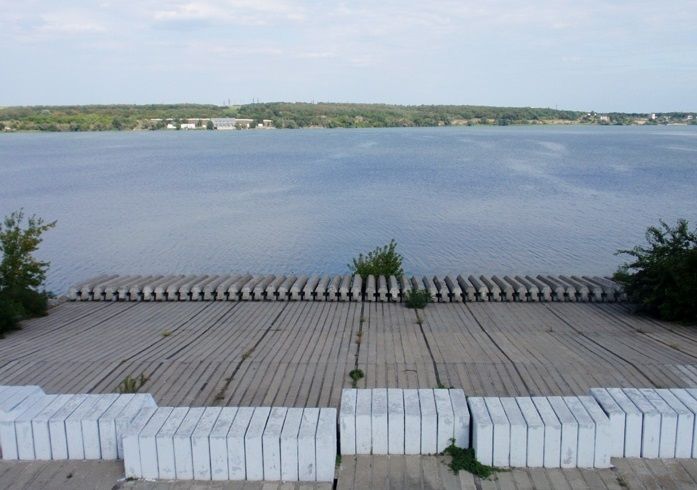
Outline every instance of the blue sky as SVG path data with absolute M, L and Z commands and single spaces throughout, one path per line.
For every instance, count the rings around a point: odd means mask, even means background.
M 655 112 L 675 110 L 697 111 L 697 0 L 558 0 L 517 1 L 513 0 L 402 1 L 186 0 L 152 1 L 0 0 L 0 105 L 199 102 L 302 101 L 373 102 L 412 104 L 470 104 L 554 107 L 598 111 Z

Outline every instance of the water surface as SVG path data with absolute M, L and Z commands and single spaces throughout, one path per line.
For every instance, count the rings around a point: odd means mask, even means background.
M 662 218 L 671 222 L 682 216 L 697 224 L 697 127 L 479 127 L 457 128 L 153 132 L 0 134 L 0 214 L 19 208 L 58 221 L 58 227 L 47 234 L 40 255 L 52 262 L 47 286 L 60 293 L 70 284 L 99 273 L 319 272 L 343 273 L 351 257 L 395 237 L 409 273 L 573 273 L 610 274 L 623 259 L 613 253 L 642 241 L 645 228 Z

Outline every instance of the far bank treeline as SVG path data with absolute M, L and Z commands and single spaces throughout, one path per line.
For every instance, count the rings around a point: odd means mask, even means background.
M 258 103 L 238 106 L 224 106 L 193 104 L 149 105 L 28 106 L 0 108 L 0 131 L 86 131 L 149 130 L 164 129 L 169 121 L 175 124 L 191 119 L 200 119 L 230 117 L 253 119 L 255 124 L 270 119 L 274 128 L 288 128 L 321 127 L 325 128 L 416 127 L 484 124 L 490 125 L 587 123 L 592 124 L 629 124 L 648 116 L 641 114 L 601 114 L 543 108 L 528 108 L 440 105 L 405 106 L 373 104 L 303 103 Z M 663 114 L 656 122 L 667 122 L 694 121 L 687 113 Z M 206 128 L 206 123 L 198 125 L 202 129 Z

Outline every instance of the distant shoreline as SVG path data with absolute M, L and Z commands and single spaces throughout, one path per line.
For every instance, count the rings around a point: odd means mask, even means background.
M 226 130 L 324 128 L 378 128 L 468 126 L 511 126 L 538 125 L 542 126 L 589 125 L 697 125 L 697 113 L 685 112 L 657 113 L 603 113 L 524 107 L 498 107 L 459 105 L 409 106 L 374 104 L 294 103 L 276 102 L 229 106 L 190 104 L 146 105 L 39 106 L 0 108 L 0 132 L 82 132 L 170 130 Z

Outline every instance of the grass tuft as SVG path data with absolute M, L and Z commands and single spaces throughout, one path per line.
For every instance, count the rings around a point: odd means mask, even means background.
M 484 465 L 477 460 L 475 454 L 474 449 L 470 448 L 466 449 L 456 446 L 453 439 L 451 439 L 451 444 L 445 449 L 444 454 L 448 455 L 452 458 L 448 464 L 449 468 L 456 474 L 460 471 L 466 471 L 482 478 L 487 478 L 496 472 L 503 470 L 493 466 Z
M 364 378 L 365 375 L 361 369 L 353 369 L 349 374 L 352 380 L 352 387 L 355 388 L 357 387 L 357 384 L 360 379 Z

